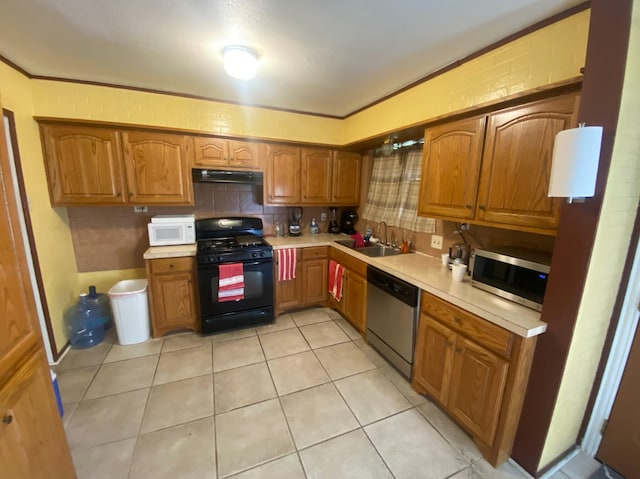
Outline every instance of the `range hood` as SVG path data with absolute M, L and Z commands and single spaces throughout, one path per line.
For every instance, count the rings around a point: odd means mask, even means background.
M 255 171 L 242 171 L 222 170 L 200 169 L 193 169 L 192 174 L 193 182 L 222 183 L 240 183 L 258 185 L 263 185 L 263 173 Z

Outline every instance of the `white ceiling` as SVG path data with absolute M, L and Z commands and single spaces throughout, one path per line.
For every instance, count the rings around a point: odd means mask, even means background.
M 582 0 L 202 0 L 0 0 L 0 54 L 32 75 L 99 82 L 152 89 L 229 101 L 337 116 L 344 116 L 500 39 L 584 1 Z M 222 67 L 221 50 L 227 44 L 241 44 L 253 48 L 260 56 L 257 77 L 249 81 L 234 80 L 226 76 Z

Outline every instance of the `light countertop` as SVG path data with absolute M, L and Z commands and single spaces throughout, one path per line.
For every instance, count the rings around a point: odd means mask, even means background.
M 471 286 L 471 279 L 466 275 L 464 282 L 454 282 L 449 269 L 441 265 L 441 259 L 418 253 L 414 253 L 375 258 L 369 257 L 335 242 L 338 239 L 347 239 L 348 235 L 333 235 L 325 233 L 316 235 L 303 235 L 299 237 L 264 237 L 274 249 L 311 247 L 316 246 L 332 246 L 366 263 L 383 270 L 467 311 L 523 337 L 530 337 L 542 334 L 548 325 L 540 320 L 540 313 Z M 144 254 L 144 259 L 152 259 L 185 256 L 194 256 L 196 252 L 196 245 L 151 247 Z

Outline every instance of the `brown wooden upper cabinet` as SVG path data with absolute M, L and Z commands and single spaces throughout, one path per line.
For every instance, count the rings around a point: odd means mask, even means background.
M 573 93 L 505 109 L 488 115 L 450 123 L 426 130 L 419 210 L 421 216 L 434 216 L 454 221 L 465 221 L 549 234 L 554 234 L 558 224 L 561 199 L 547 197 L 555 135 L 560 131 L 575 126 L 579 94 Z
M 194 137 L 194 167 L 203 168 L 221 168 L 233 170 L 262 170 L 261 160 L 260 162 L 259 144 L 251 142 L 208 137 Z
M 358 205 L 360 193 L 360 180 L 361 158 L 359 154 L 319 148 L 301 148 L 285 145 L 266 145 L 266 161 L 265 200 L 266 204 L 285 205 Z
M 118 131 L 103 128 L 45 124 L 41 126 L 42 141 L 45 154 L 45 161 L 51 204 L 57 206 L 92 204 L 124 204 L 126 200 L 120 137 Z
M 190 165 L 190 155 L 192 155 L 192 139 L 184 135 L 131 131 L 124 131 L 122 135 L 124 158 L 129 198 L 129 203 L 142 205 L 151 204 L 193 204 L 193 192 Z
M 192 149 L 192 140 L 188 136 L 141 131 L 121 131 L 113 128 L 51 123 L 41 123 L 41 132 L 51 204 L 55 206 L 104 205 L 144 205 L 151 204 L 174 205 L 193 205 L 193 191 L 190 172 Z

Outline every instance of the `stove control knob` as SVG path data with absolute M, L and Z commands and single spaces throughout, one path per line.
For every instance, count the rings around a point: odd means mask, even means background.
M 261 252 L 260 255 L 260 257 L 265 257 L 265 253 L 263 252 Z
M 223 260 L 222 256 L 218 256 L 217 259 L 218 262 L 222 262 L 222 258 Z
M 253 258 L 256 258 L 257 256 L 257 252 L 256 254 L 255 252 L 251 254 L 252 259 Z

